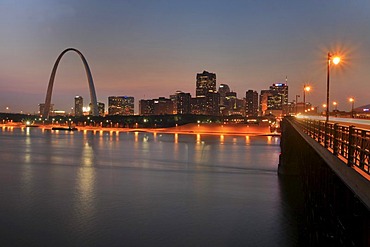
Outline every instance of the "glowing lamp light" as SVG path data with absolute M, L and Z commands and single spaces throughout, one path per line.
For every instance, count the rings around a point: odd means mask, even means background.
M 339 56 L 338 58 L 337 56 L 333 58 L 332 59 L 332 60 L 335 65 L 339 64 L 341 60 Z

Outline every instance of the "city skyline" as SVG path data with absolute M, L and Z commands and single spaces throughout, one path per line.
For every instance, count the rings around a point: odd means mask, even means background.
M 319 107 L 325 102 L 326 78 L 326 55 L 328 51 L 344 53 L 343 63 L 337 68 L 332 67 L 331 80 L 331 101 L 338 101 L 338 109 L 349 110 L 351 106 L 347 99 L 354 96 L 356 107 L 369 103 L 366 87 L 370 76 L 367 69 L 370 65 L 370 18 L 367 14 L 370 9 L 370 3 L 365 1 L 348 2 L 344 1 L 312 1 L 308 3 L 264 1 L 259 3 L 235 1 L 191 1 L 183 2 L 177 1 L 153 3 L 149 1 L 126 1 L 119 3 L 103 3 L 96 1 L 38 1 L 31 2 L 23 1 L 2 1 L 0 11 L 0 29 L 3 35 L 0 42 L 2 46 L 0 66 L 0 101 L 1 113 L 8 106 L 12 112 L 37 112 L 37 105 L 44 101 L 52 65 L 60 52 L 69 47 L 77 48 L 84 54 L 90 65 L 99 101 L 103 101 L 107 105 L 108 95 L 133 95 L 137 100 L 168 96 L 179 90 L 195 95 L 195 74 L 206 70 L 217 74 L 217 87 L 221 84 L 227 84 L 241 97 L 250 89 L 259 92 L 273 83 L 283 82 L 287 75 L 291 102 L 297 94 L 303 95 L 303 85 L 308 84 L 312 85 L 312 93 L 306 95 L 307 101 Z M 66 54 L 57 73 L 53 98 L 53 103 L 57 109 L 70 109 L 75 94 L 88 99 L 88 85 L 82 63 L 75 54 Z

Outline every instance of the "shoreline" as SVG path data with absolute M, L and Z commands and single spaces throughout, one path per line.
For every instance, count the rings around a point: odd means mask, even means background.
M 201 134 L 212 135 L 216 135 L 253 136 L 280 136 L 280 133 L 272 132 L 266 130 L 270 130 L 266 127 L 257 126 L 251 127 L 247 126 L 239 127 L 224 125 L 220 125 L 216 127 L 212 126 L 208 126 L 200 124 L 191 124 L 187 125 L 167 128 L 129 128 L 103 127 L 81 126 L 73 126 L 78 129 L 73 131 L 81 131 L 104 132 L 121 132 L 125 133 L 130 132 L 158 133 L 175 134 L 185 134 L 194 135 Z M 38 125 L 28 126 L 24 124 L 12 124 L 0 124 L 0 128 L 38 128 L 46 130 L 55 131 L 72 131 L 70 130 L 52 130 L 53 127 L 68 127 L 64 125 Z

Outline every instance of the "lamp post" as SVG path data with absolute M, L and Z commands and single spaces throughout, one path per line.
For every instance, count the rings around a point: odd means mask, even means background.
M 337 107 L 338 103 L 335 101 L 333 102 L 334 110 L 337 111 Z
M 355 100 L 353 97 L 349 99 L 349 102 L 351 102 L 351 117 L 354 118 L 354 104 Z
M 298 97 L 300 97 L 300 95 L 296 95 L 296 98 L 295 109 L 296 112 L 295 112 L 297 116 L 298 110 Z
M 303 96 L 304 110 L 305 112 L 306 108 L 306 92 L 309 92 L 311 89 L 311 87 L 307 85 L 304 85 Z
M 326 122 L 330 121 L 329 120 L 329 104 L 330 104 L 329 99 L 329 95 L 330 77 L 330 69 L 331 63 L 332 61 L 335 65 L 339 63 L 340 61 L 340 57 L 336 56 L 334 58 L 330 52 L 328 52 L 327 59 L 327 92 L 326 109 Z

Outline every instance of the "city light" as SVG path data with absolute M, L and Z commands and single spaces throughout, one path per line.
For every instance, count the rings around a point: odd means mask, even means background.
M 339 59 L 341 58 L 337 56 L 332 59 L 332 60 L 335 65 L 339 64 L 341 59 Z

